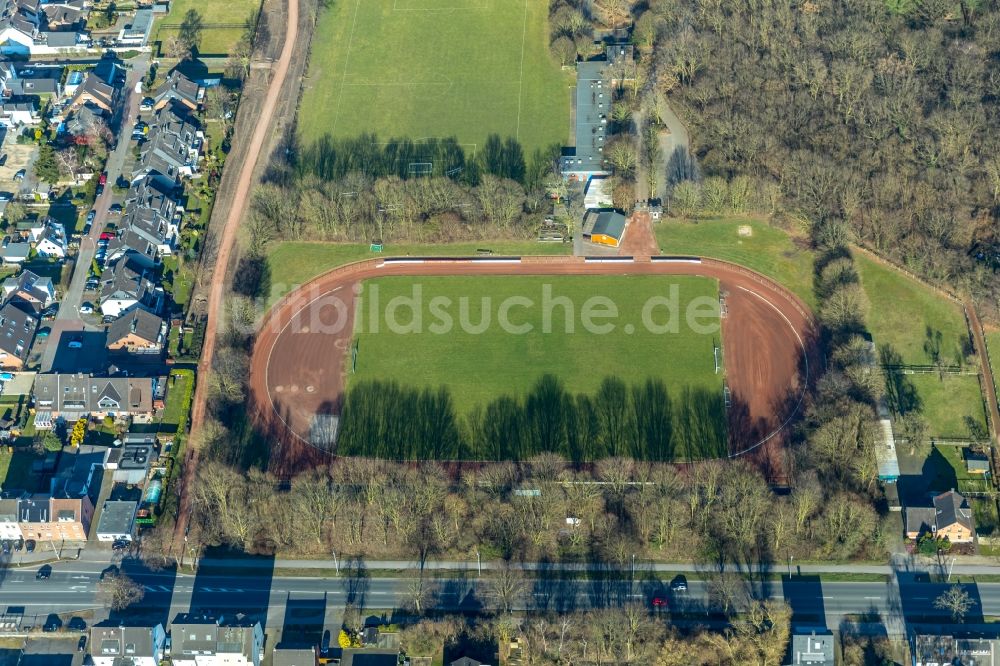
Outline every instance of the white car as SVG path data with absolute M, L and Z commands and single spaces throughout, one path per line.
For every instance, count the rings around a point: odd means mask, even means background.
M 94 312 L 93 307 L 90 303 L 85 303 L 80 306 L 79 311 L 82 314 L 90 314 Z

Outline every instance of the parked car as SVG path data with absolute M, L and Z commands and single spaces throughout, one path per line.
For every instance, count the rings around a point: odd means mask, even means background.
M 48 580 L 52 572 L 52 568 L 51 565 L 42 565 L 38 570 L 36 574 L 36 580 Z M 32 540 L 26 543 L 34 543 Z
M 115 204 L 111 205 L 109 209 L 109 213 L 113 215 L 121 215 L 123 210 L 121 204 Z
M 26 169 L 22 168 L 15 173 L 13 177 L 13 181 L 20 181 L 24 179 L 26 175 Z
M 83 235 L 88 235 L 92 227 L 92 223 L 90 222 L 86 222 L 82 232 Z
M 129 545 L 129 541 L 122 539 L 116 539 L 112 544 L 112 551 L 122 551 L 127 549 Z
M 98 184 L 102 186 L 105 186 L 107 182 L 107 172 L 105 171 L 101 173 L 99 177 Z
M 49 337 L 51 333 L 51 327 L 43 327 L 37 331 L 36 336 L 38 338 L 44 339 Z
M 4 539 L 0 545 L 2 549 L 3 554 L 10 554 L 12 550 L 13 545 L 11 541 Z
M 80 638 L 78 642 L 77 648 L 79 652 L 84 652 L 87 642 L 87 636 L 83 634 Z
M 105 315 L 102 320 L 104 324 L 109 324 L 115 321 L 116 319 L 117 318 L 112 315 Z
M 113 233 L 109 232 L 104 232 L 100 234 L 99 240 L 102 241 L 109 241 L 113 239 L 115 237 Z
M 144 97 L 141 101 L 139 107 L 139 111 L 152 111 L 155 101 L 150 97 Z
M 37 543 L 33 540 L 29 539 L 25 541 L 25 550 L 29 553 L 34 552 Z
M 94 312 L 94 309 L 92 304 L 88 302 L 84 302 L 79 309 L 80 314 L 90 314 Z
M 98 184 L 95 189 L 95 196 L 100 196 L 103 194 L 105 186 L 101 184 Z
M 87 279 L 87 281 L 85 284 L 85 289 L 90 291 L 97 290 L 100 284 L 97 278 Z
M 9 192 L 0 192 L 0 201 L 11 201 L 13 198 L 13 194 Z
M 4 166 L 5 165 L 8 158 L 8 154 L 7 153 L 3 153 L 0 157 L 0 166 Z
M 78 349 L 82 348 L 83 344 L 82 343 L 82 339 L 78 337 L 75 337 L 68 342 L 68 348 L 73 349 Z
M 94 220 L 96 216 L 96 211 L 92 208 L 88 213 L 86 218 L 86 222 L 88 225 L 93 223 Z
M 19 538 L 19 539 L 15 541 L 14 548 L 15 552 L 20 552 L 24 547 L 25 543 L 23 538 Z
M 687 582 L 686 577 L 682 575 L 677 575 L 679 576 L 674 577 L 670 584 L 670 590 L 676 592 L 683 591 L 687 591 Z
M 666 599 L 661 597 L 654 597 L 652 600 L 652 606 L 656 608 L 668 608 L 668 603 Z

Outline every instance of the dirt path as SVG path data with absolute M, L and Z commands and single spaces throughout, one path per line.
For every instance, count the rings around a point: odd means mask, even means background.
M 977 355 L 981 359 L 983 388 L 986 397 L 989 414 L 989 425 L 994 444 L 1000 441 L 1000 408 L 998 408 L 996 386 L 990 363 L 982 325 L 977 312 L 972 302 L 967 302 L 964 306 L 969 322 Z
M 652 217 L 648 211 L 633 213 L 624 238 L 618 252 L 618 256 L 632 256 L 638 259 L 646 259 L 659 254 L 659 248 L 653 228 Z
M 238 228 L 250 194 L 255 167 L 271 130 L 275 108 L 279 101 L 296 42 L 299 18 L 299 0 L 287 0 L 287 18 L 285 35 L 280 56 L 271 71 L 272 75 L 265 100 L 249 143 L 249 149 L 240 168 L 235 197 L 218 240 L 218 253 L 213 267 L 207 307 L 208 314 L 201 357 L 198 366 L 198 378 L 192 408 L 189 440 L 195 441 L 204 422 L 206 410 L 208 377 L 211 371 L 218 326 L 224 316 L 223 301 L 230 260 L 237 236 Z M 181 501 L 174 537 L 175 544 L 179 543 L 185 532 L 190 511 L 190 487 L 198 464 L 198 453 L 195 446 L 189 446 L 179 490 Z
M 251 364 L 251 408 L 257 423 L 282 447 L 272 452 L 272 471 L 281 475 L 297 472 L 324 454 L 310 444 L 319 428 L 327 428 L 339 411 L 350 355 L 357 283 L 375 276 L 499 275 L 620 275 L 624 274 L 695 275 L 718 278 L 728 314 L 722 320 L 723 358 L 731 404 L 729 414 L 732 453 L 739 454 L 773 443 L 780 448 L 781 431 L 797 413 L 808 381 L 815 327 L 809 310 L 798 298 L 766 278 L 741 267 L 707 258 L 699 263 L 638 261 L 593 263 L 575 257 L 525 258 L 519 263 L 504 263 L 464 259 L 389 263 L 374 259 L 335 269 L 286 296 L 268 313 L 261 325 Z

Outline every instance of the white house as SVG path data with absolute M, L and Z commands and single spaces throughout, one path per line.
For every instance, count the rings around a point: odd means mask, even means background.
M 132 627 L 94 626 L 91 630 L 90 652 L 95 666 L 114 666 L 127 663 L 136 666 L 158 666 L 163 659 L 166 636 L 163 626 L 158 624 L 152 627 Z
M 36 243 L 36 250 L 39 256 L 46 258 L 53 258 L 64 259 L 67 254 L 67 241 L 65 231 L 60 223 L 50 221 Z
M 18 519 L 18 502 L 25 492 L 19 490 L 18 491 L 6 492 L 0 494 L 0 540 L 17 540 L 23 537 L 22 531 Z
M 263 658 L 264 633 L 259 622 L 230 624 L 215 618 L 186 616 L 175 620 L 171 627 L 171 645 L 170 654 L 172 666 L 259 666 Z

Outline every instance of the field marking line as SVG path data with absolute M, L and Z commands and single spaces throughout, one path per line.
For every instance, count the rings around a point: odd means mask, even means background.
M 327 296 L 340 290 L 345 285 L 341 285 L 333 289 L 317 296 L 312 299 L 305 304 L 291 316 L 275 337 L 268 354 L 264 370 L 264 382 L 271 410 L 285 426 L 287 430 L 304 443 L 313 447 L 313 444 L 302 437 L 292 428 L 281 414 L 275 409 L 271 388 L 268 381 L 269 368 L 274 348 L 292 322 L 296 320 L 298 313 L 306 309 L 318 300 Z
M 525 54 L 526 36 L 528 21 L 528 4 L 529 0 L 525 0 L 524 9 L 524 17 L 522 35 L 521 60 L 520 65 L 518 104 L 518 109 L 515 134 L 515 140 L 519 140 L 519 132 L 521 116 L 523 85 L 523 71 Z
M 808 384 L 809 372 L 808 354 L 798 331 L 781 309 L 764 296 L 741 285 L 736 285 L 742 290 L 757 297 L 777 312 L 788 324 L 795 336 L 802 351 L 804 365 L 806 384 Z M 774 430 L 764 438 L 750 447 L 734 454 L 728 454 L 730 459 L 738 457 L 754 450 L 764 444 L 776 435 L 785 429 L 798 412 L 805 397 L 805 386 L 799 391 L 799 397 L 794 408 L 786 419 Z
M 356 29 L 357 21 L 361 0 L 357 0 L 354 15 L 352 22 L 352 26 L 347 48 L 341 86 L 338 97 L 337 106 L 334 113 L 334 125 L 331 134 L 336 136 L 336 130 L 339 123 L 340 113 L 347 74 L 353 41 Z

